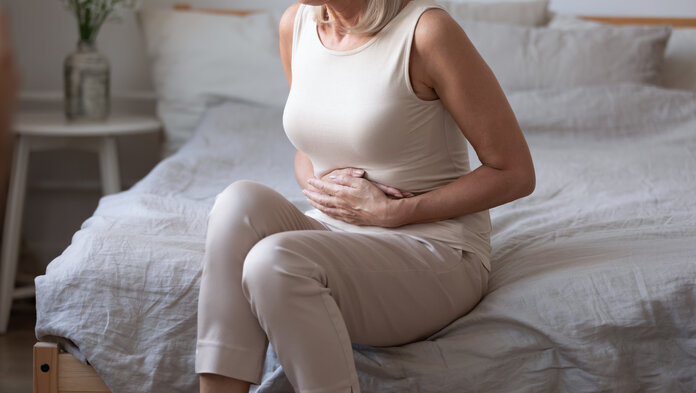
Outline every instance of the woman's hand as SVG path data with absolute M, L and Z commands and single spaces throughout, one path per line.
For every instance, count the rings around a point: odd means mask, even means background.
M 321 179 L 311 178 L 306 181 L 311 186 L 303 190 L 303 194 L 307 197 L 310 204 L 327 215 L 345 222 L 357 225 L 370 225 L 386 227 L 393 227 L 400 226 L 399 219 L 391 213 L 392 199 L 399 199 L 405 195 L 399 190 L 388 186 L 384 186 L 391 195 L 402 195 L 389 198 L 383 189 L 362 177 L 364 172 L 354 172 L 355 168 L 342 168 L 326 175 Z M 328 181 L 323 179 L 328 177 Z
M 336 169 L 328 173 L 321 177 L 322 180 L 329 182 L 333 182 L 330 176 L 336 176 L 343 175 L 357 177 L 362 177 L 365 173 L 363 169 L 357 168 L 348 167 Z M 405 192 L 398 189 L 375 181 L 370 181 L 386 194 L 389 198 L 397 199 L 414 196 L 414 194 L 409 192 Z

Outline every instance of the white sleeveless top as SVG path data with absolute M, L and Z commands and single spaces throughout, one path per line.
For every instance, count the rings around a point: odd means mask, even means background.
M 295 147 L 309 156 L 318 178 L 337 168 L 354 167 L 365 169 L 365 178 L 418 195 L 441 187 L 470 172 L 466 138 L 440 100 L 426 101 L 416 96 L 410 83 L 409 70 L 410 51 L 417 20 L 426 9 L 442 7 L 429 0 L 412 0 L 379 32 L 360 47 L 345 52 L 325 48 L 319 38 L 312 7 L 300 4 L 294 23 L 292 50 L 292 84 L 283 117 L 285 132 Z M 488 210 L 436 222 L 409 224 L 394 228 L 354 225 L 332 218 L 315 208 L 304 213 L 339 230 L 364 233 L 397 232 L 437 240 L 456 248 L 472 252 L 479 256 L 486 268 L 490 271 L 490 240 L 491 224 Z

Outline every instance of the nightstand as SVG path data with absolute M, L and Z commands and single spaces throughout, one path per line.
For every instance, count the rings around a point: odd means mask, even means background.
M 14 287 L 17 265 L 22 219 L 30 152 L 34 151 L 66 148 L 92 151 L 98 154 L 103 195 L 115 193 L 121 190 L 116 138 L 119 136 L 155 132 L 161 130 L 161 124 L 155 116 L 113 115 L 103 122 L 69 122 L 61 112 L 25 112 L 17 115 L 13 125 L 14 149 L 10 183 L 5 217 L 0 264 L 0 335 L 6 332 L 13 299 L 30 297 L 34 296 L 34 286 Z

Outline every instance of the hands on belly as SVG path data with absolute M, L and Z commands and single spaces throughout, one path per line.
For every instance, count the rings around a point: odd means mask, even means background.
M 365 176 L 365 170 L 358 168 L 346 167 L 348 168 L 342 168 L 336 169 L 322 176 L 321 179 L 325 181 L 336 182 L 331 177 L 331 175 L 335 177 L 342 174 L 359 178 Z M 394 187 L 383 184 L 373 180 L 365 179 L 371 182 L 386 194 L 387 197 L 397 199 L 414 196 L 414 194 L 410 192 L 400 190 Z
M 386 227 L 394 227 L 399 226 L 399 219 L 393 212 L 394 200 L 411 197 L 415 194 L 363 178 L 365 171 L 359 168 L 348 167 L 336 169 L 326 174 L 319 179 L 313 178 L 308 179 L 309 187 L 302 191 L 311 205 L 331 217 L 356 225 L 372 225 Z

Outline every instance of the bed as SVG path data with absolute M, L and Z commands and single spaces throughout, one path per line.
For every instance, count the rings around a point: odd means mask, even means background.
M 618 80 L 547 87 L 548 76 L 541 76 L 531 88 L 506 91 L 530 146 L 537 172 L 537 188 L 531 196 L 492 209 L 492 271 L 487 295 L 473 311 L 423 341 L 387 348 L 354 344 L 354 356 L 363 392 L 616 392 L 696 392 L 696 155 L 696 91 Z M 303 211 L 311 209 L 294 180 L 291 164 L 295 149 L 283 135 L 281 106 L 218 96 L 206 102 L 191 136 L 130 190 L 102 198 L 97 209 L 74 236 L 70 245 L 36 280 L 38 344 L 35 348 L 35 387 L 38 391 L 197 392 L 197 377 L 193 370 L 198 286 L 204 245 L 206 216 L 218 192 L 237 179 L 253 179 L 278 190 Z M 261 386 L 252 385 L 252 393 L 293 392 L 270 345 Z M 510 76 L 505 86 L 529 82 Z M 479 165 L 471 149 L 472 169 Z

